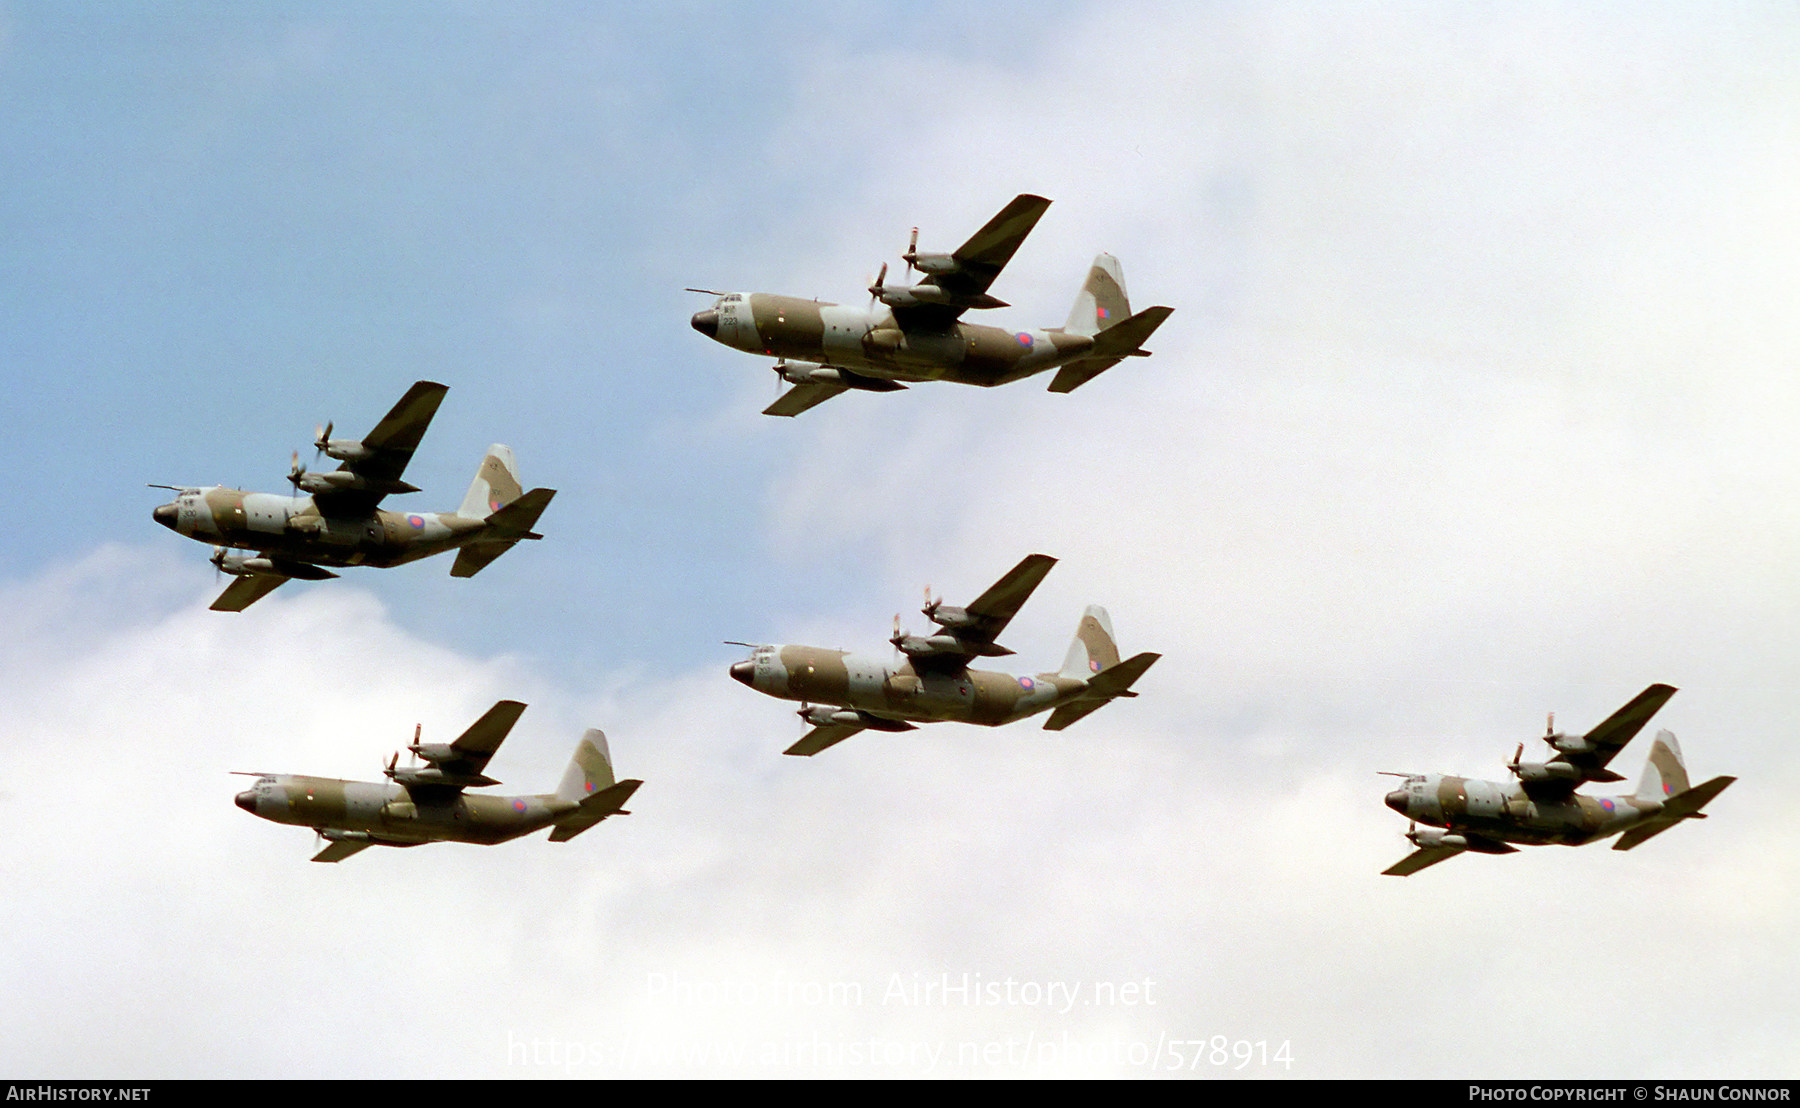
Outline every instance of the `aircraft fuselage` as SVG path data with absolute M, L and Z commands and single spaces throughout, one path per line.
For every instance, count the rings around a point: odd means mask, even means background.
M 1575 794 L 1559 800 L 1533 800 L 1522 786 L 1514 782 L 1468 779 L 1436 773 L 1410 776 L 1402 787 L 1386 795 L 1386 806 L 1419 823 L 1469 833 L 1501 842 L 1530 845 L 1554 844 L 1579 845 L 1614 836 L 1651 819 L 1663 809 L 1661 801 L 1633 796 L 1597 797 Z
M 1086 687 L 1086 682 L 1054 674 L 1019 676 L 964 668 L 946 673 L 915 669 L 912 663 L 807 646 L 774 645 L 757 647 L 749 660 L 731 666 L 731 676 L 756 691 L 791 701 L 848 708 L 886 719 L 920 722 L 950 721 L 992 726 L 1009 723 L 1053 708 Z
M 320 565 L 391 567 L 457 548 L 486 529 L 485 521 L 462 516 L 457 513 L 374 511 L 349 516 L 323 514 L 312 497 L 257 493 L 218 486 L 183 490 L 169 503 L 156 508 L 154 520 L 185 536 L 214 545 L 252 550 L 297 562 Z
M 359 782 L 299 775 L 265 775 L 236 797 L 236 805 L 264 820 L 365 837 L 377 845 L 409 846 L 440 840 L 490 845 L 514 839 L 551 825 L 560 817 L 576 809 L 577 804 L 548 795 L 499 796 L 459 793 L 445 801 L 416 800 L 405 787 L 394 783 Z
M 890 308 L 878 303 L 867 309 L 793 297 L 761 293 L 730 293 L 720 296 L 712 308 L 694 315 L 695 329 L 725 345 L 748 352 L 842 368 L 876 378 L 900 381 L 946 380 L 989 387 L 1012 382 L 1079 359 L 1093 348 L 1093 337 L 1056 330 L 1010 331 L 996 327 L 955 322 L 947 330 L 906 330 L 899 326 Z

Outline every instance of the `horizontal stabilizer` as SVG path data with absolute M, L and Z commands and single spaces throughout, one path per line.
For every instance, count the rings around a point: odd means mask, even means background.
M 1140 347 L 1174 310 L 1170 307 L 1155 305 L 1095 334 L 1091 352 L 1083 358 L 1062 367 L 1057 373 L 1049 387 L 1049 391 L 1061 393 L 1071 392 L 1127 357 L 1149 355 Z
M 1626 831 L 1614 845 L 1614 850 L 1628 850 L 1687 819 L 1706 817 L 1699 810 L 1737 779 L 1731 776 L 1719 776 L 1679 794 L 1665 802 L 1660 812 L 1652 820 Z
M 644 782 L 637 779 L 626 779 L 585 797 L 576 810 L 557 821 L 548 837 L 551 842 L 565 842 L 613 815 L 625 814 L 622 807 Z
M 1043 728 L 1047 730 L 1062 730 L 1118 697 L 1138 695 L 1130 690 L 1130 686 L 1162 655 L 1146 651 L 1097 673 L 1076 697 L 1053 710 Z
M 517 541 L 542 538 L 531 530 L 556 493 L 553 489 L 538 488 L 525 493 L 517 499 L 503 506 L 486 517 L 487 529 L 484 536 L 460 549 L 450 573 L 454 577 L 472 577 L 512 547 Z

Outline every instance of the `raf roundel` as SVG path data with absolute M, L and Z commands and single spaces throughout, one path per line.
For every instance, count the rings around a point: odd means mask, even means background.
M 1035 687 L 1033 679 L 1028 676 L 1020 676 L 1017 680 L 1020 687 L 1026 691 L 1030 691 Z
M 407 517 L 408 525 L 417 530 L 422 530 L 425 525 L 425 519 L 421 516 L 416 514 L 412 514 Z
M 1033 339 L 1031 334 L 1027 332 L 1020 332 L 1015 335 L 1016 339 L 1021 346 L 1030 349 L 1033 345 Z
M 526 801 L 522 798 L 514 798 L 512 802 L 513 811 L 522 813 L 526 811 L 528 806 Z

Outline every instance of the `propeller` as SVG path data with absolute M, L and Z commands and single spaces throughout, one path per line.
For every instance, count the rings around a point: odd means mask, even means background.
M 871 312 L 884 286 L 885 278 L 888 268 L 888 264 L 883 262 L 874 281 L 869 287 L 871 298 L 869 307 Z
M 1549 712 L 1547 718 L 1546 732 L 1544 736 L 1544 741 L 1553 745 L 1553 741 L 1555 736 L 1554 725 L 1554 712 Z
M 305 467 L 301 465 L 297 450 L 293 452 L 290 471 L 288 479 L 298 492 L 301 481 L 307 471 Z
M 1517 775 L 1519 771 L 1519 767 L 1522 759 L 1523 745 L 1522 742 L 1516 745 L 1515 753 L 1510 761 L 1506 764 L 1508 769 Z
M 916 245 L 918 240 L 919 228 L 915 226 L 912 230 L 907 250 L 901 257 L 907 264 L 909 284 L 910 283 L 917 255 Z
M 901 628 L 901 615 L 897 613 L 893 617 L 892 634 L 889 640 L 897 652 L 900 651 L 905 635 Z
M 322 427 L 315 427 L 315 464 L 323 455 L 331 436 L 334 425 L 329 419 Z
M 223 574 L 223 560 L 229 549 L 223 546 L 215 546 L 210 561 L 215 566 L 215 584 Z

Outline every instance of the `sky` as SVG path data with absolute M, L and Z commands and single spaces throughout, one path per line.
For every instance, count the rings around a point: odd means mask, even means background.
M 1800 706 L 1800 316 L 1800 15 L 1783 3 L 1168 3 L 628 5 L 0 3 L 0 362 L 14 526 L 0 534 L 0 888 L 0 1071 L 20 1077 L 1794 1077 L 1800 1073 Z M 694 334 L 695 286 L 853 301 L 918 225 L 921 249 L 950 249 L 1022 191 L 1054 202 L 995 286 L 1000 326 L 1059 325 L 1095 252 L 1119 256 L 1135 306 L 1175 307 L 1150 349 L 1073 393 L 928 385 L 768 419 L 769 365 Z M 530 543 L 464 581 L 441 559 L 285 587 L 242 615 L 215 613 L 208 550 L 152 523 L 160 482 L 277 490 L 319 422 L 358 435 L 419 378 L 450 390 L 408 473 L 411 507 L 453 509 L 489 442 L 513 446 L 526 483 L 560 490 Z M 952 725 L 857 737 L 811 760 L 780 756 L 803 730 L 792 708 L 728 680 L 736 639 L 883 651 L 894 612 L 917 629 L 922 588 L 966 602 L 1030 552 L 1060 560 L 1007 633 L 1021 670 L 1055 669 L 1084 604 L 1106 604 L 1124 650 L 1165 656 L 1124 700 L 1061 732 Z M 1516 743 L 1590 727 L 1653 682 L 1682 689 L 1654 721 L 1679 735 L 1693 777 L 1739 777 L 1697 821 L 1626 854 L 1600 845 L 1459 858 L 1403 880 L 1379 872 L 1409 850 L 1380 770 L 1501 778 Z M 584 727 L 605 729 L 621 775 L 645 779 L 631 812 L 567 844 L 437 845 L 309 865 L 312 835 L 237 811 L 238 770 L 370 779 L 416 725 L 443 742 L 503 697 L 531 705 L 489 770 L 515 792 L 551 790 Z

